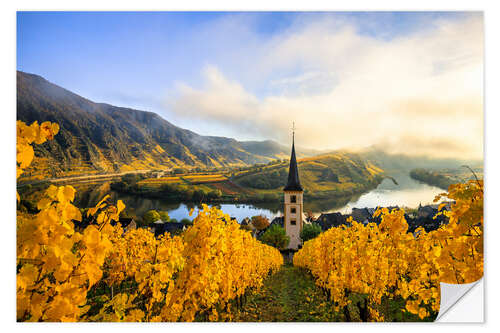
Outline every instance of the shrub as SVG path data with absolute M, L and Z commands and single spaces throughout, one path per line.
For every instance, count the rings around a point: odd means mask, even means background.
M 149 224 L 161 219 L 160 214 L 155 210 L 150 210 L 143 215 L 143 219 L 144 223 Z
M 270 224 L 268 218 L 262 215 L 257 215 L 259 216 L 254 216 L 251 218 L 251 222 L 254 227 L 258 230 L 263 230 L 267 228 Z
M 168 212 L 164 211 L 159 211 L 161 212 L 158 212 L 160 219 L 165 222 L 169 222 L 170 220 L 170 216 L 169 218 Z
M 140 179 L 139 175 L 135 174 L 127 174 L 123 176 L 122 175 L 121 181 L 126 184 L 126 185 L 131 186 L 135 185 Z
M 260 238 L 261 241 L 266 244 L 274 247 L 281 250 L 285 249 L 289 245 L 290 237 L 286 235 L 285 229 L 277 225 L 273 225 L 269 228 L 268 228 Z
M 304 226 L 300 234 L 300 236 L 303 242 L 305 242 L 309 240 L 317 237 L 322 231 L 321 226 L 315 223 L 310 223 L 312 224 L 304 224 Z

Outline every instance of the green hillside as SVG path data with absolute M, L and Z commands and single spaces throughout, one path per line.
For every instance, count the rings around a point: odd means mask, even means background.
M 340 194 L 344 195 L 358 193 L 372 187 L 380 182 L 383 176 L 383 170 L 372 163 L 363 159 L 358 154 L 337 152 L 307 158 L 299 159 L 298 164 L 300 180 L 307 196 L 312 197 L 328 197 L 332 195 Z M 238 185 L 256 190 L 271 191 L 281 191 L 287 179 L 288 171 L 288 163 L 281 164 L 272 166 L 234 176 L 233 179 Z

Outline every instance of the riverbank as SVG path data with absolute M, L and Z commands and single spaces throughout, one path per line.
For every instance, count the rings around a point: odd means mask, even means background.
M 143 181 L 131 183 L 127 183 L 123 181 L 111 183 L 111 189 L 124 195 L 131 195 L 153 199 L 160 199 L 166 202 L 175 203 L 181 202 L 198 204 L 199 203 L 215 204 L 234 203 L 248 204 L 265 203 L 275 203 L 279 204 L 283 202 L 283 193 L 281 187 L 273 189 L 263 190 L 259 190 L 241 186 L 227 179 L 211 182 L 206 182 L 202 184 L 182 184 L 165 182 L 152 187 L 150 183 Z M 306 188 L 304 192 L 304 200 L 329 200 L 343 198 L 348 198 L 368 192 L 376 188 L 383 180 L 382 176 L 377 176 L 363 183 L 343 183 L 328 190 L 314 192 L 310 191 Z
M 410 177 L 416 180 L 426 184 L 438 187 L 446 191 L 450 185 L 454 183 L 452 179 L 444 175 L 434 171 L 418 168 L 420 169 L 414 169 L 410 171 Z
M 471 168 L 467 166 L 464 166 L 460 168 L 432 169 L 417 168 L 410 171 L 410 177 L 418 181 L 429 185 L 438 187 L 444 190 L 448 190 L 448 188 L 451 184 L 464 183 L 473 179 L 480 179 L 484 177 L 484 171 L 482 167 L 477 167 Z

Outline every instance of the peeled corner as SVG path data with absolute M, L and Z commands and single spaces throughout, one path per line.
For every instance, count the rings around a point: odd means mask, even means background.
M 441 294 L 440 305 L 440 310 L 435 320 L 437 322 L 475 322 L 479 323 L 484 322 L 484 277 L 474 282 L 466 284 L 450 284 L 441 282 L 440 285 Z

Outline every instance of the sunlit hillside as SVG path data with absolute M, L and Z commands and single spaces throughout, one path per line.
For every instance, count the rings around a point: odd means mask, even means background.
M 361 189 L 372 185 L 380 180 L 383 174 L 383 170 L 379 167 L 372 163 L 363 159 L 358 154 L 342 153 L 338 152 L 301 159 L 298 161 L 300 173 L 300 181 L 306 192 L 312 195 L 321 195 L 327 192 L 337 192 L 345 194 L 350 192 L 355 193 Z M 288 174 L 288 164 L 283 164 L 255 170 L 255 172 L 243 174 L 236 178 L 236 182 L 243 186 L 256 189 L 281 191 L 283 186 L 286 182 L 286 178 Z
M 47 81 L 42 77 L 17 71 L 17 119 L 30 124 L 35 121 L 56 121 L 60 126 L 60 132 L 54 141 L 35 147 L 35 152 L 38 158 L 23 175 L 24 179 L 43 178 L 107 172 L 121 172 L 134 170 L 167 169 L 179 167 L 224 168 L 230 166 L 244 166 L 256 163 L 266 163 L 275 159 L 281 159 L 289 155 L 289 148 L 274 141 L 238 141 L 231 138 L 199 135 L 191 131 L 177 127 L 155 113 L 119 107 L 101 103 L 95 103 Z M 312 150 L 303 150 L 300 156 L 310 156 L 316 152 Z

